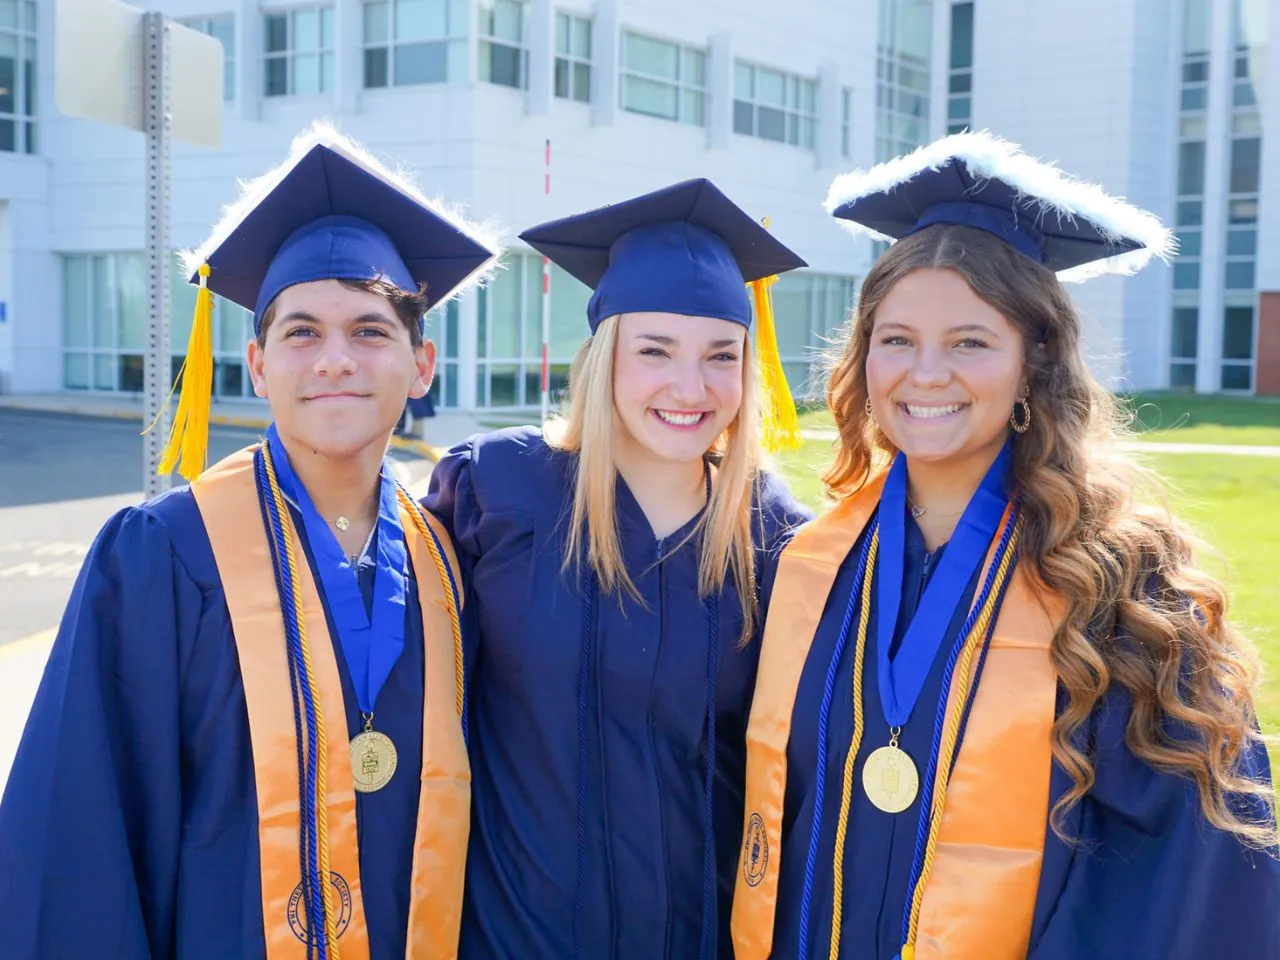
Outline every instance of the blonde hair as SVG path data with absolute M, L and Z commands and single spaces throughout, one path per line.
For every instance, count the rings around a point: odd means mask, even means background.
M 564 564 L 567 569 L 580 561 L 583 551 L 604 592 L 640 598 L 623 557 L 617 525 L 615 494 L 618 476 L 613 457 L 614 410 L 613 369 L 620 316 L 605 319 L 577 353 L 569 371 L 568 412 L 549 421 L 543 433 L 551 447 L 576 455 L 576 474 Z M 699 594 L 705 598 L 719 591 L 731 575 L 742 605 L 744 642 L 751 637 L 757 619 L 752 519 L 754 485 L 762 465 L 759 375 L 755 366 L 750 335 L 742 343 L 743 392 L 739 413 L 707 452 L 717 468 L 709 502 L 690 538 L 701 536 L 699 563 Z
M 1053 727 L 1053 753 L 1074 784 L 1053 807 L 1051 823 L 1065 840 L 1064 816 L 1093 786 L 1096 772 L 1077 735 L 1112 684 L 1119 684 L 1132 698 L 1125 741 L 1135 755 L 1157 770 L 1194 781 L 1205 820 L 1255 848 L 1275 850 L 1276 836 L 1272 788 L 1240 774 L 1242 755 L 1264 739 L 1258 731 L 1254 700 L 1259 668 L 1255 647 L 1228 622 L 1226 588 L 1196 564 L 1194 537 L 1168 511 L 1138 504 L 1138 482 L 1156 477 L 1116 451 L 1126 427 L 1116 399 L 1093 380 L 1079 352 L 1079 323 L 1067 294 L 1054 274 L 985 232 L 957 225 L 936 225 L 899 241 L 877 262 L 866 279 L 844 343 L 833 356 L 827 400 L 839 431 L 835 461 L 823 478 L 833 498 L 851 497 L 895 449 L 863 409 L 867 396 L 865 364 L 877 306 L 897 281 L 917 269 L 948 269 L 962 277 L 975 294 L 999 311 L 1022 334 L 1033 418 L 1029 432 L 1016 438 L 1012 473 L 1024 521 L 1022 556 L 1034 575 L 1066 600 L 1066 613 L 1055 634 L 1050 651 L 1067 700 Z M 1253 819 L 1231 797 L 1255 800 L 1266 816 Z M 1194 735 L 1182 738 L 1169 732 L 1170 721 Z

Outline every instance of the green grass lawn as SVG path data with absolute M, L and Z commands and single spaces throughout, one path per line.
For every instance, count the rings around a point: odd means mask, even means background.
M 1151 453 L 1145 461 L 1171 483 L 1170 506 L 1215 548 L 1215 554 L 1202 558 L 1205 565 L 1229 584 L 1233 602 L 1232 618 L 1261 649 L 1267 670 L 1259 708 L 1268 732 L 1280 734 L 1280 458 Z M 1159 406 L 1163 417 L 1188 415 L 1188 426 L 1160 432 L 1178 434 L 1170 439 L 1233 444 L 1280 444 L 1280 405 L 1236 399 L 1163 396 L 1143 399 Z M 800 450 L 781 459 L 780 468 L 797 496 L 816 509 L 821 509 L 823 497 L 820 475 L 830 459 L 831 442 L 809 439 Z M 802 420 L 805 428 L 831 426 L 826 411 L 806 414 Z
M 1134 426 L 1144 441 L 1280 446 L 1280 400 L 1165 393 L 1138 395 L 1131 399 L 1130 403 L 1137 416 Z

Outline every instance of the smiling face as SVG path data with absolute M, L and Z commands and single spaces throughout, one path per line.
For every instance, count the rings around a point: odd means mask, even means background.
M 993 460 L 1006 440 L 1012 407 L 1026 392 L 1023 336 L 1000 312 L 976 295 L 960 275 L 947 269 L 917 269 L 898 280 L 876 307 L 866 362 L 866 379 L 873 415 L 888 439 L 911 460 L 938 462 L 985 459 Z
M 662 313 L 637 313 L 621 315 L 614 355 L 613 397 L 616 419 L 622 429 L 616 443 L 653 458 L 673 462 L 697 462 L 739 414 L 743 392 L 744 326 L 727 320 Z
M 415 347 L 408 329 L 386 297 L 363 290 L 353 289 L 336 280 L 321 280 L 288 287 L 274 300 L 262 344 L 252 340 L 247 349 L 247 360 L 256 395 L 267 398 L 278 430 L 287 447 L 293 443 L 331 458 L 353 457 L 375 445 L 383 450 L 408 398 L 424 396 L 434 370 L 435 350 L 429 341 Z

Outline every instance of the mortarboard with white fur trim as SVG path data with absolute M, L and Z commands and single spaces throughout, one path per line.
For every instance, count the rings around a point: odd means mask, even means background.
M 961 224 L 989 232 L 1058 274 L 1060 281 L 1077 281 L 1108 273 L 1131 274 L 1145 266 L 1153 256 L 1166 259 L 1176 250 L 1173 235 L 1155 216 L 1027 154 L 1017 146 L 985 132 L 967 132 L 949 136 L 870 169 L 838 176 L 832 183 L 825 204 L 830 214 L 850 224 L 852 230 L 878 239 L 897 240 L 937 223 Z

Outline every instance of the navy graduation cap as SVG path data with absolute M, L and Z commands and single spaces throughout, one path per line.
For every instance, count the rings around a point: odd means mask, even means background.
M 1152 215 L 1106 193 L 1099 187 L 1075 178 L 1021 151 L 1019 147 L 985 132 L 968 132 L 949 136 L 873 168 L 836 177 L 831 186 L 826 205 L 833 216 L 852 223 L 852 229 L 879 239 L 897 240 L 937 223 L 964 224 L 1000 237 L 1024 255 L 1056 272 L 1062 281 L 1076 281 L 1107 273 L 1131 274 L 1144 267 L 1154 255 L 1166 260 L 1175 250 L 1173 235 Z
M 604 320 L 626 313 L 656 312 L 713 317 L 750 327 L 755 310 L 758 365 L 765 394 L 764 443 L 773 452 L 799 444 L 798 420 L 778 354 L 769 289 L 779 274 L 808 265 L 707 180 L 694 178 L 628 200 L 532 227 L 519 236 L 594 292 L 586 308 L 592 335 Z
M 678 183 L 632 199 L 532 227 L 519 236 L 581 282 L 595 290 L 587 309 L 592 333 L 607 317 L 634 312 L 660 312 L 715 317 L 750 326 L 752 313 L 746 284 L 808 265 L 705 178 Z
M 160 473 L 169 473 L 181 458 L 180 474 L 193 480 L 204 468 L 212 384 L 211 318 L 213 293 L 253 311 L 255 333 L 260 332 L 264 312 L 281 291 L 296 284 L 325 279 L 367 280 L 384 279 L 405 291 L 424 293 L 428 309 L 449 298 L 492 266 L 500 250 L 481 230 L 424 196 L 410 180 L 387 169 L 361 147 L 324 124 L 315 125 L 294 140 L 289 158 L 279 167 L 244 185 L 240 198 L 228 207 L 206 243 L 182 256 L 193 284 L 199 285 L 195 318 L 182 374 L 182 393 Z
M 424 285 L 429 308 L 443 301 L 498 254 L 498 248 L 476 228 L 426 197 L 407 178 L 390 172 L 358 145 L 327 126 L 318 126 L 297 138 L 286 163 L 246 186 L 241 198 L 229 208 L 207 242 L 186 258 L 191 283 L 197 283 L 199 266 L 208 265 L 208 289 L 254 312 L 256 330 L 267 306 L 287 286 L 320 279 L 365 280 L 383 278 L 412 293 Z

